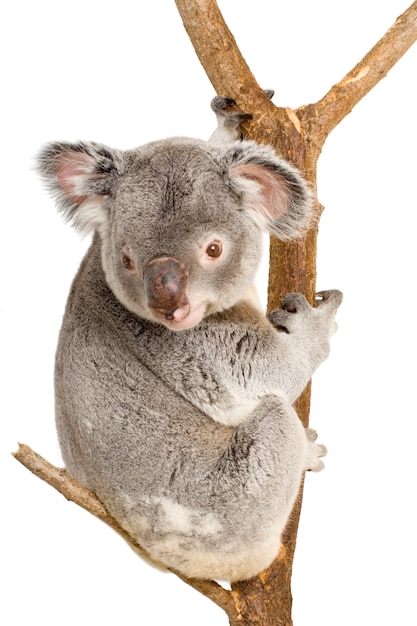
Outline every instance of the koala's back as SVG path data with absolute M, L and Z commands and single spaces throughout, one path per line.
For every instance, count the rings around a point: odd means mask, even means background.
M 273 496 L 273 485 L 263 484 L 257 467 L 256 481 L 247 481 L 243 494 L 239 476 L 230 474 L 233 437 L 237 429 L 219 424 L 194 407 L 163 379 L 141 362 L 134 345 L 140 343 L 151 325 L 154 333 L 164 329 L 136 317 L 119 304 L 108 287 L 100 267 L 98 246 L 93 245 L 73 285 L 60 337 L 56 365 L 57 428 L 65 464 L 72 475 L 95 492 L 108 509 L 147 552 L 151 559 L 195 577 L 212 577 L 217 571 L 217 578 L 234 579 L 250 576 L 252 571 L 262 569 L 278 550 L 281 531 L 288 512 Z

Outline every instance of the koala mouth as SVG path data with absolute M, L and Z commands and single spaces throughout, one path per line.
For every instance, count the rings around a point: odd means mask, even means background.
M 189 303 L 176 309 L 172 314 L 168 314 L 165 312 L 154 309 L 151 309 L 153 314 L 159 322 L 163 323 L 166 327 L 172 330 L 184 330 L 192 328 L 201 322 L 204 316 L 206 308 L 206 303 L 203 302 L 192 308 Z

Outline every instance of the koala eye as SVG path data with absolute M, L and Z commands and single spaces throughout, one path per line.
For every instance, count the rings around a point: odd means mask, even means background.
M 126 269 L 131 271 L 135 269 L 135 264 L 133 260 L 126 254 L 123 254 L 122 258 L 122 262 L 124 266 Z
M 211 258 L 217 258 L 221 256 L 222 252 L 222 246 L 221 242 L 217 241 L 213 241 L 207 246 L 206 250 L 206 254 Z

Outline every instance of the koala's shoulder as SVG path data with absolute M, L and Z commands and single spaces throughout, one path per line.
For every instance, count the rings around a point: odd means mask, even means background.
M 251 300 L 244 298 L 230 308 L 219 313 L 213 314 L 211 321 L 216 323 L 220 323 L 231 329 L 235 326 L 241 329 L 246 329 L 260 335 L 271 332 L 273 327 L 263 312 Z

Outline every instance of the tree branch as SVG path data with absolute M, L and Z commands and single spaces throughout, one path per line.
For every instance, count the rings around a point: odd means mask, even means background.
M 214 87 L 237 100 L 241 95 L 262 91 L 241 54 L 234 38 L 227 26 L 217 5 L 213 0 L 175 0 L 179 12 L 182 18 L 183 23 L 202 65 Z M 227 92 L 222 91 L 222 87 L 227 88 Z
M 258 84 L 242 55 L 231 32 L 225 22 L 216 2 L 212 0 L 175 0 L 185 28 L 203 67 L 215 90 L 218 94 L 230 96 L 238 102 L 243 111 L 256 112 L 256 121 L 243 123 L 245 128 L 255 129 L 258 141 L 260 140 L 260 129 L 264 128 L 266 144 L 271 133 L 267 127 L 276 111 L 276 107 Z M 287 115 L 283 108 L 282 113 L 286 119 Z
M 19 444 L 19 448 L 13 455 L 17 460 L 34 474 L 54 488 L 68 500 L 78 505 L 105 523 L 119 534 L 135 552 L 146 553 L 144 549 L 131 537 L 107 511 L 96 495 L 70 476 L 65 469 L 57 467 L 51 464 L 25 444 Z M 169 570 L 186 583 L 213 601 L 229 615 L 229 619 L 233 620 L 238 616 L 232 593 L 213 581 L 188 579 L 173 570 Z
M 314 124 L 314 134 L 324 142 L 328 135 L 352 109 L 388 72 L 405 53 L 417 39 L 417 0 L 397 19 L 394 24 L 362 60 L 316 104 L 305 107 L 301 107 L 296 112 L 303 126 Z
M 281 155 L 286 156 L 304 170 L 308 178 L 315 175 L 315 165 L 328 134 L 377 83 L 381 80 L 417 39 L 417 0 L 400 16 L 389 30 L 361 61 L 317 103 L 303 106 L 295 110 L 285 107 L 277 107 L 267 97 L 257 82 L 241 53 L 232 34 L 226 24 L 215 0 L 174 0 L 196 53 L 216 92 L 233 97 L 243 110 L 251 113 L 254 117 L 252 122 L 244 123 L 249 135 L 258 141 L 273 144 Z M 308 155 L 308 162 L 300 163 L 300 151 Z M 303 140 L 307 145 L 307 152 L 303 146 Z

